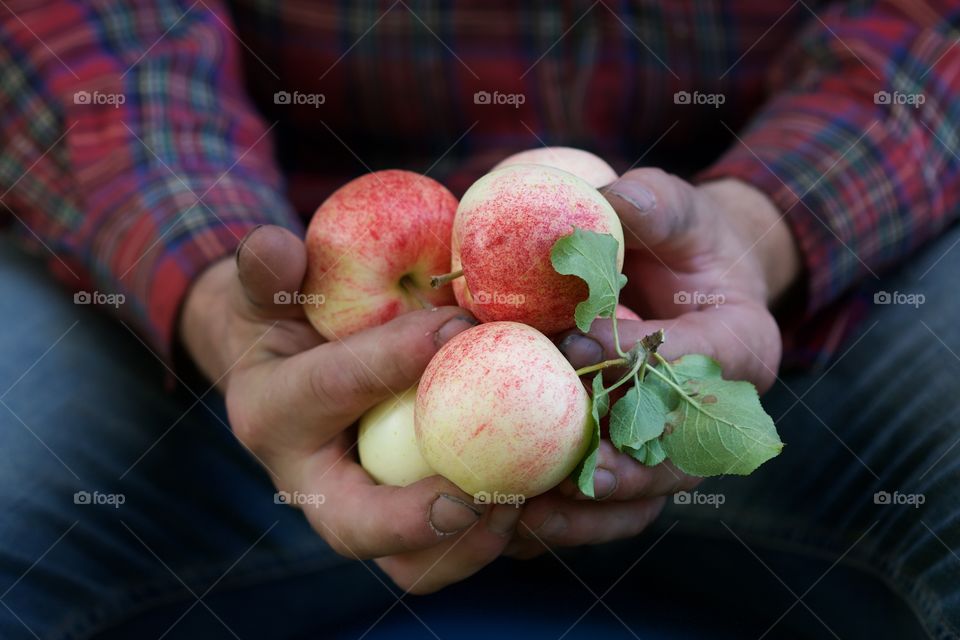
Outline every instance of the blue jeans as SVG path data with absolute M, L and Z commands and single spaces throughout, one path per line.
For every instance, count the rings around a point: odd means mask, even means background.
M 203 387 L 165 391 L 165 369 L 128 328 L 55 286 L 38 263 L 4 242 L 0 247 L 0 353 L 0 638 L 485 638 L 489 637 L 602 638 L 960 638 L 960 362 L 960 303 L 955 277 L 960 271 L 960 250 L 948 251 L 960 236 L 954 229 L 877 287 L 926 297 L 923 305 L 876 305 L 856 342 L 824 373 L 785 376 L 764 399 L 787 445 L 782 455 L 750 477 L 708 480 L 686 501 L 671 502 L 656 526 L 635 540 L 549 554 L 530 562 L 501 559 L 473 578 L 429 597 L 402 596 L 373 564 L 348 561 L 331 552 L 294 509 L 274 503 L 271 481 L 230 434 L 221 398 Z

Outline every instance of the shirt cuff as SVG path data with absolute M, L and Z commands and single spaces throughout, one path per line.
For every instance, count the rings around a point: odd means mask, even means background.
M 156 181 L 143 195 L 144 201 L 154 203 L 148 214 L 139 218 L 133 228 L 129 228 L 120 250 L 105 266 L 108 272 L 94 278 L 109 287 L 114 282 L 120 290 L 127 292 L 131 305 L 124 311 L 134 316 L 131 320 L 144 330 L 148 339 L 159 351 L 159 355 L 169 361 L 173 358 L 180 310 L 189 289 L 196 278 L 215 262 L 233 254 L 247 233 L 258 225 L 271 224 L 282 226 L 302 235 L 302 225 L 282 195 L 269 186 L 240 177 L 212 177 L 193 174 L 184 185 L 177 179 Z M 212 184 L 219 179 L 214 188 L 204 194 L 203 184 Z M 199 203 L 193 194 L 203 195 Z
M 876 123 L 862 116 L 849 120 L 838 120 L 835 112 L 819 113 L 814 105 L 806 104 L 802 108 L 772 109 L 754 123 L 718 161 L 695 178 L 699 182 L 728 178 L 742 180 L 766 194 L 782 213 L 797 243 L 804 269 L 803 317 L 809 317 L 833 303 L 866 275 L 874 273 L 869 264 L 878 268 L 891 248 L 877 241 L 876 219 L 883 216 L 886 225 L 897 224 L 896 204 L 890 196 L 889 176 L 876 161 L 882 149 L 869 134 Z

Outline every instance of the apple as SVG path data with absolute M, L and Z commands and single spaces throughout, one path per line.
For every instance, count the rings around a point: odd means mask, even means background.
M 414 426 L 414 417 L 417 389 L 415 385 L 395 398 L 391 397 L 369 410 L 360 420 L 358 431 L 358 452 L 361 465 L 378 483 L 396 486 L 405 486 L 435 473 L 421 455 L 417 443 Z
M 599 157 L 587 151 L 569 147 L 542 147 L 516 153 L 501 161 L 495 166 L 494 170 L 507 166 L 522 164 L 534 164 L 550 166 L 574 174 L 595 188 L 603 187 L 613 182 L 619 177 L 609 164 Z
M 589 396 L 571 365 L 548 338 L 530 326 L 513 322 L 491 322 L 467 329 L 446 343 L 431 360 L 419 383 L 415 412 L 415 429 L 420 451 L 431 468 L 480 501 L 529 499 L 554 487 L 570 474 L 584 455 L 591 439 Z
M 302 288 L 305 312 L 312 325 L 328 340 L 338 339 L 360 330 L 382 324 L 405 312 L 425 307 L 453 304 L 454 298 L 449 289 L 430 288 L 430 275 L 447 271 L 450 267 L 452 225 L 458 201 L 444 186 L 426 176 L 403 170 L 383 170 L 364 175 L 345 184 L 323 202 L 312 217 L 307 232 L 308 269 Z
M 551 264 L 550 254 L 555 242 L 577 228 L 613 235 L 619 241 L 618 268 L 622 268 L 624 247 L 622 229 L 615 211 L 597 190 L 573 174 L 551 167 L 539 165 L 512 165 L 491 172 L 472 185 L 464 195 L 457 210 L 453 226 L 451 275 L 438 281 L 452 278 L 453 290 L 459 305 L 471 311 L 481 322 L 514 321 L 529 324 L 547 335 L 573 327 L 575 306 L 589 296 L 587 286 L 579 277 L 559 275 Z

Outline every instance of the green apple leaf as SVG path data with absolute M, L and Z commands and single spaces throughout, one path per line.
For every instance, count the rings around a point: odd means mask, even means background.
M 720 364 L 712 358 L 701 354 L 688 354 L 670 362 L 670 369 L 674 376 L 674 379 L 682 383 L 687 380 L 694 379 L 722 379 L 722 370 Z
M 623 451 L 641 463 L 647 466 L 656 466 L 665 460 L 667 456 L 659 438 L 655 438 L 642 445 L 638 448 L 625 447 Z
M 598 373 L 593 379 L 592 386 L 591 414 L 592 430 L 591 440 L 584 457 L 572 474 L 580 490 L 583 494 L 591 498 L 595 497 L 593 477 L 597 466 L 601 436 L 600 427 L 600 419 L 609 411 L 609 395 L 603 386 L 602 373 Z
M 610 438 L 615 447 L 622 451 L 624 447 L 638 448 L 647 442 L 659 437 L 663 433 L 668 410 L 660 396 L 647 384 L 634 384 L 612 408 L 610 420 Z
M 655 466 L 661 463 L 668 457 L 663 447 L 660 438 L 649 441 L 645 446 L 646 454 L 645 459 L 641 462 L 648 466 Z
M 641 463 L 645 460 L 647 448 L 646 443 L 645 443 L 639 447 L 623 447 L 620 451 L 632 457 L 636 460 Z
M 610 318 L 615 311 L 620 291 L 628 279 L 617 268 L 618 241 L 611 234 L 601 234 L 574 228 L 573 233 L 557 240 L 551 251 L 551 261 L 554 268 L 559 274 L 576 276 L 587 282 L 589 293 L 588 298 L 578 304 L 575 310 L 575 319 L 577 327 L 584 332 L 588 332 L 596 316 Z
M 699 354 L 688 354 L 668 363 L 661 362 L 661 371 L 665 371 L 672 381 L 679 385 L 691 379 L 722 379 L 722 370 L 720 364 L 715 360 L 707 356 Z M 670 386 L 660 379 L 654 376 L 647 376 L 646 380 L 652 390 L 660 396 L 667 409 L 671 411 L 677 408 L 681 396 Z
M 671 461 L 681 470 L 691 475 L 704 477 L 729 474 L 748 475 L 763 463 L 779 454 L 783 446 L 772 420 L 762 407 L 756 390 L 750 382 L 724 380 L 719 378 L 688 379 L 679 385 L 681 400 L 676 408 L 667 415 L 667 423 L 662 440 L 663 447 Z
M 602 379 L 602 374 L 598 373 L 594 378 L 592 384 L 592 396 L 593 400 L 592 405 L 593 419 L 599 425 L 600 419 L 606 415 L 610 408 L 610 401 L 609 394 L 603 386 Z

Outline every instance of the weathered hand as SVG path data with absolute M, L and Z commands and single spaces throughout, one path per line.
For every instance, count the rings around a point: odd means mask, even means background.
M 510 506 L 484 507 L 438 475 L 403 488 L 377 485 L 358 464 L 353 450 L 356 436 L 350 426 L 371 406 L 414 385 L 437 348 L 475 322 L 463 309 L 448 307 L 406 314 L 385 325 L 357 333 L 337 342 L 325 342 L 306 321 L 300 304 L 277 304 L 275 294 L 299 289 L 307 261 L 302 241 L 279 227 L 264 227 L 248 235 L 235 260 L 225 260 L 208 269 L 190 289 L 180 324 L 182 340 L 202 371 L 225 392 L 230 422 L 238 439 L 266 466 L 279 490 L 307 497 L 303 512 L 319 535 L 337 552 L 352 558 L 377 558 L 380 565 L 401 587 L 418 593 L 432 591 L 470 575 L 498 556 L 507 543 L 520 512 Z
M 690 352 L 708 354 L 720 361 L 726 377 L 753 381 L 762 391 L 772 385 L 780 359 L 780 333 L 768 305 L 787 290 L 799 271 L 799 259 L 791 235 L 776 209 L 762 194 L 742 182 L 724 181 L 697 187 L 654 168 L 630 171 L 603 191 L 622 219 L 627 250 L 624 272 L 629 278 L 623 301 L 649 320 L 617 322 L 622 344 L 627 349 L 637 340 L 663 327 L 667 340 L 659 352 L 671 359 Z M 604 440 L 594 481 L 599 502 L 588 501 L 570 481 L 528 503 L 507 554 L 529 558 L 552 546 L 592 544 L 636 535 L 655 519 L 670 494 L 695 487 L 700 480 L 680 472 L 669 461 L 653 468 L 642 466 Z M 577 368 L 616 356 L 610 320 L 596 320 L 587 339 L 574 331 L 561 340 L 561 348 Z
M 619 321 L 621 344 L 629 346 L 642 337 L 663 327 L 667 337 L 660 354 L 671 359 L 687 353 L 703 353 L 720 361 L 726 378 L 751 380 L 763 392 L 773 383 L 781 358 L 781 341 L 778 327 L 768 307 L 786 291 L 799 273 L 799 257 L 791 233 L 773 204 L 756 189 L 731 179 L 697 187 L 657 169 L 640 169 L 629 172 L 603 190 L 622 220 L 627 250 L 624 272 L 629 279 L 622 300 L 641 314 L 644 322 Z M 601 348 L 573 337 L 564 344 L 565 353 L 577 367 L 614 354 L 610 320 L 597 320 L 590 333 Z

